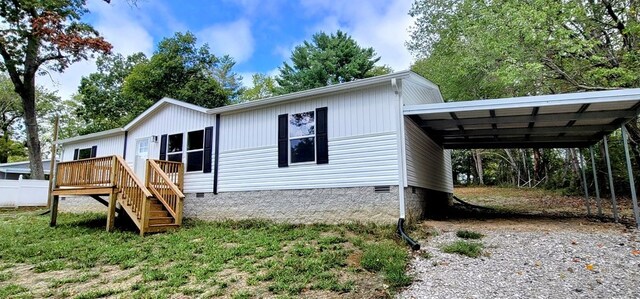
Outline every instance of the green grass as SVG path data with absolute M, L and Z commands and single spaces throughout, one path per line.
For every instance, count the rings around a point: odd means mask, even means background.
M 402 248 L 398 248 L 393 242 L 380 242 L 378 243 L 370 243 L 365 246 L 361 263 L 364 268 L 370 271 L 381 272 L 385 274 L 385 280 L 392 286 L 397 287 L 406 286 L 412 281 L 411 277 L 406 275 L 405 267 L 408 259 L 408 252 Z
M 76 277 L 67 277 L 59 279 L 55 279 L 51 282 L 50 287 L 53 288 L 58 288 L 66 284 L 69 284 L 86 282 L 94 278 L 100 277 L 98 273 L 86 273 Z
M 104 231 L 105 216 L 101 214 L 59 214 L 57 227 L 49 228 L 47 216 L 38 216 L 32 212 L 0 213 L 0 255 L 3 265 L 32 264 L 35 274 L 56 271 L 63 273 L 76 273 L 51 279 L 47 290 L 33 296 L 40 297 L 44 294 L 54 294 L 58 297 L 94 298 L 112 295 L 139 298 L 155 297 L 164 298 L 183 293 L 203 295 L 210 294 L 240 298 L 251 297 L 304 297 L 306 291 L 332 292 L 337 295 L 362 292 L 359 283 L 377 281 L 382 291 L 382 281 L 392 286 L 391 291 L 412 281 L 405 271 L 408 260 L 408 251 L 405 245 L 395 237 L 394 227 L 369 224 L 327 225 L 303 225 L 281 224 L 265 221 L 236 221 L 210 222 L 185 220 L 184 227 L 174 232 L 151 235 L 141 238 L 135 230 L 125 231 L 120 230 L 110 233 Z M 97 281 L 105 288 L 68 292 L 64 285 Z M 127 278 L 117 277 L 104 278 L 99 269 L 104 266 L 114 266 L 122 271 L 128 269 Z M 10 292 L 24 293 L 28 284 L 3 286 L 0 290 L 0 298 L 8 297 Z M 9 265 L 0 275 L 0 281 L 12 278 Z M 348 256 L 363 256 L 356 264 L 347 264 Z M 117 286 L 110 288 L 109 283 L 123 283 L 124 289 Z M 246 282 L 250 289 L 237 289 Z M 134 283 L 124 283 L 127 279 Z
M 0 286 L 0 298 L 31 298 L 30 294 L 28 289 L 22 286 L 14 284 L 7 284 L 9 285 Z
M 472 231 L 466 230 L 460 230 L 456 232 L 457 237 L 465 239 L 480 239 L 485 236 L 484 235 L 480 233 Z
M 483 245 L 479 243 L 459 240 L 448 245 L 442 246 L 442 251 L 446 253 L 453 253 L 463 255 L 470 257 L 475 258 L 481 255 L 483 247 Z

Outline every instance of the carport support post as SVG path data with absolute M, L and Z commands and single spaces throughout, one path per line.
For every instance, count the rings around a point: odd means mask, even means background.
M 582 178 L 584 194 L 585 196 L 585 200 L 587 211 L 588 217 L 589 215 L 590 217 L 591 213 L 589 202 L 589 198 L 588 189 L 584 167 L 585 162 L 582 154 L 581 149 L 578 148 L 578 153 L 580 161 L 580 167 Z
M 624 150 L 625 154 L 627 168 L 630 186 L 632 200 L 634 217 L 636 221 L 636 225 L 640 230 L 640 214 L 638 208 L 638 202 L 636 192 L 632 166 L 631 163 L 628 145 L 627 131 L 623 124 L 621 129 L 622 133 Z
M 598 216 L 600 217 L 604 216 L 602 214 L 602 208 L 600 195 L 598 182 L 596 168 L 595 160 L 594 155 L 593 146 L 590 146 L 589 148 L 591 160 L 593 177 L 594 181 L 596 196 L 596 201 L 598 212 Z
M 613 180 L 612 175 L 611 165 L 608 147 L 607 135 L 603 138 L 605 153 L 605 157 L 607 165 L 608 176 L 609 184 L 611 195 L 612 204 L 614 220 L 617 223 L 619 220 L 618 215 L 617 202 L 615 193 Z

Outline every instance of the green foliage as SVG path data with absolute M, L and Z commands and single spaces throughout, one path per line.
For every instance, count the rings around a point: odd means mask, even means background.
M 87 77 L 82 77 L 78 92 L 78 97 L 82 104 L 76 112 L 88 125 L 78 133 L 85 134 L 115 128 L 121 126 L 129 121 L 139 113 L 145 110 L 149 104 L 147 101 L 137 102 L 134 98 L 125 96 L 122 92 L 122 87 L 126 78 L 131 72 L 136 65 L 149 61 L 143 53 L 136 53 L 126 57 L 120 54 L 117 54 L 99 57 L 96 62 L 97 68 L 97 72 L 89 74 Z
M 637 42 L 640 36 L 626 30 L 618 30 L 614 16 L 622 19 L 631 11 L 638 9 L 638 4 L 625 0 L 587 3 L 579 1 L 538 0 L 534 1 L 499 1 L 455 0 L 425 1 L 417 0 L 410 13 L 418 19 L 408 46 L 420 59 L 412 68 L 441 86 L 442 93 L 448 100 L 465 100 L 598 89 L 613 87 L 631 87 L 640 86 L 640 66 L 637 59 L 640 49 Z M 637 15 L 625 19 L 628 25 L 637 26 L 638 19 Z
M 479 243 L 459 240 L 448 245 L 442 246 L 442 251 L 446 253 L 453 253 L 463 255 L 470 257 L 475 258 L 481 255 L 483 247 L 483 245 Z
M 209 49 L 208 45 L 196 46 L 197 39 L 191 32 L 177 33 L 172 37 L 163 39 L 154 54 L 148 59 L 142 52 L 125 57 L 119 54 L 101 57 L 97 61 L 98 71 L 82 79 L 78 92 L 82 106 L 75 111 L 88 125 L 78 133 L 85 134 L 120 127 L 124 125 L 162 98 L 168 97 L 210 108 L 219 107 L 239 98 L 243 91 L 240 85 L 241 76 L 234 72 L 235 61 L 229 56 L 216 57 Z
M 239 97 L 239 101 L 242 102 L 260 99 L 267 98 L 272 96 L 276 94 L 277 90 L 277 84 L 276 80 L 272 77 L 265 74 L 255 73 L 257 74 L 252 75 L 252 87 L 245 89 Z
M 383 67 L 375 68 L 375 63 L 381 58 L 376 56 L 374 48 L 362 48 L 351 36 L 339 30 L 334 34 L 328 34 L 321 32 L 313 35 L 311 42 L 305 41 L 294 49 L 291 56 L 291 65 L 286 62 L 279 69 L 281 74 L 276 79 L 280 87 L 278 93 L 283 94 L 351 81 L 383 73 L 390 69 Z
M 210 52 L 208 45 L 196 47 L 196 37 L 191 33 L 177 33 L 171 38 L 166 38 L 159 43 L 158 48 L 149 61 L 137 64 L 126 78 L 123 87 L 123 95 L 136 103 L 141 103 L 140 107 L 149 107 L 155 102 L 165 97 L 175 98 L 190 103 L 209 108 L 219 107 L 228 103 L 230 92 L 224 89 L 217 77 L 221 72 L 216 69 L 220 66 L 220 59 Z M 142 111 L 133 111 L 135 116 Z M 226 63 L 233 65 L 233 60 Z
M 467 239 L 480 239 L 485 236 L 484 235 L 480 233 L 472 231 L 466 230 L 460 230 L 456 232 L 456 236 L 460 238 Z

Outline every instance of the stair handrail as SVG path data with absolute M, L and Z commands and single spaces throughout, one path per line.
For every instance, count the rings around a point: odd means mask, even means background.
M 145 184 L 138 178 L 128 165 L 126 161 L 120 156 L 118 155 L 114 155 L 115 159 L 122 165 L 122 167 L 126 173 L 130 176 L 137 186 L 141 189 L 145 196 L 146 197 L 148 198 L 153 196 L 150 191 L 146 188 Z M 116 185 L 116 182 L 114 182 L 114 185 Z
M 146 186 L 165 207 L 169 213 L 173 216 L 177 224 L 181 224 L 182 218 L 183 200 L 185 196 L 180 189 L 163 170 L 158 163 L 158 161 L 149 159 L 147 161 Z M 182 163 L 176 163 L 177 169 L 178 181 L 181 181 L 183 174 Z M 159 161 L 163 163 L 167 161 Z

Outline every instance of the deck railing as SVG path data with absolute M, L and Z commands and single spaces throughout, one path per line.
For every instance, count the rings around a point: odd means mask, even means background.
M 118 192 L 122 194 L 122 203 L 130 208 L 132 212 L 136 215 L 137 219 L 141 220 L 141 225 L 144 225 L 144 220 L 148 218 L 147 213 L 149 203 L 152 196 L 151 192 L 147 189 L 145 185 L 140 181 L 121 156 L 113 156 L 113 177 L 114 186 Z
M 113 187 L 113 181 L 110 179 L 114 161 L 112 156 L 106 157 L 94 158 L 65 162 L 61 162 L 57 164 L 57 173 L 55 183 L 56 188 L 63 186 L 64 187 Z
M 181 190 L 183 174 L 183 163 L 155 160 L 147 160 L 146 175 L 146 186 L 151 192 L 165 207 L 170 214 L 174 217 L 176 224 L 180 225 L 182 219 L 183 203 L 184 195 Z

